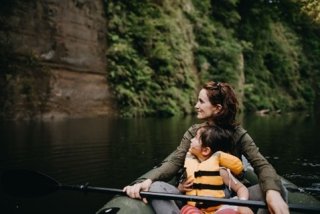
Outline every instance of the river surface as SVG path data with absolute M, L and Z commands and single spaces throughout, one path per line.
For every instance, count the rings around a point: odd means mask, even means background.
M 108 118 L 72 119 L 56 121 L 38 122 L 26 122 L 0 121 L 0 170 L 14 168 L 36 170 L 51 176 L 63 184 L 84 184 L 88 182 L 93 186 L 121 188 L 157 164 L 177 147 L 183 134 L 190 125 L 198 121 L 192 117 L 165 118 L 112 119 Z M 254 115 L 242 116 L 241 123 L 247 129 L 259 147 L 261 152 L 273 165 L 279 174 L 301 187 L 319 188 L 320 184 L 320 118 L 303 113 L 298 114 L 287 114 L 261 117 Z M 36 214 L 71 213 L 84 214 L 93 213 L 103 206 L 111 196 L 100 193 L 84 193 L 69 191 L 59 191 L 37 198 L 15 198 L 0 193 L 1 213 L 31 213 Z M 319 198 L 319 194 L 314 195 Z

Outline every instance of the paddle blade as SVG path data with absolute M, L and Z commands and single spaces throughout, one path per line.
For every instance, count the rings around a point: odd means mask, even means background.
M 59 188 L 59 183 L 50 177 L 41 173 L 33 171 L 23 170 L 7 170 L 2 173 L 1 180 L 1 188 L 3 192 L 9 195 L 16 197 L 36 197 L 46 195 L 55 191 Z

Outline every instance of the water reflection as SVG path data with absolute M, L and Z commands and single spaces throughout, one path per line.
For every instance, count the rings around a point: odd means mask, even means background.
M 66 184 L 81 184 L 88 182 L 94 186 L 121 188 L 157 164 L 166 156 L 175 149 L 188 127 L 196 121 L 193 117 L 178 117 L 174 118 L 161 118 L 111 119 L 102 118 L 88 119 L 79 119 L 44 122 L 0 122 L 0 168 L 10 168 L 15 167 L 31 169 L 43 172 Z M 243 116 L 242 122 L 259 147 L 261 151 L 275 167 L 280 174 L 302 187 L 313 187 L 320 184 L 320 168 L 319 148 L 320 137 L 316 134 L 320 128 L 320 123 L 315 117 L 301 114 L 297 115 L 286 114 L 273 116 L 259 117 L 252 115 Z M 85 195 L 72 192 L 58 192 L 49 196 L 35 199 L 13 199 L 1 196 L 0 200 L 2 207 L 10 213 L 42 213 L 45 208 L 47 213 L 93 213 L 103 205 L 110 196 L 99 194 L 91 194 Z
M 307 114 L 286 114 L 284 115 L 280 115 L 264 117 L 258 117 L 250 116 L 246 117 L 244 124 L 258 144 L 262 152 L 275 167 L 277 169 L 278 173 L 302 187 L 311 187 L 315 184 L 319 183 L 320 179 L 320 157 L 319 153 L 320 145 L 319 146 L 320 138 L 318 135 L 320 128 L 320 123 L 316 118 Z

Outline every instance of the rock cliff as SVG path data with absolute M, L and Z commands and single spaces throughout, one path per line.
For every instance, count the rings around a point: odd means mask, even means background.
M 71 116 L 80 116 L 111 115 L 115 113 L 112 107 L 113 100 L 106 80 L 105 37 L 106 22 L 104 14 L 103 0 L 33 0 L 21 1 L 13 0 L 11 3 L 11 10 L 6 17 L 9 28 L 5 31 L 13 46 L 14 52 L 34 56 L 49 69 L 51 77 L 50 84 L 51 88 L 46 110 L 41 116 L 47 118 Z

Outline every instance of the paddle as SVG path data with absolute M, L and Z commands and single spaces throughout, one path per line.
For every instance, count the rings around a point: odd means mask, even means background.
M 121 189 L 108 188 L 98 187 L 89 186 L 88 184 L 82 185 L 65 185 L 61 184 L 54 179 L 46 175 L 39 172 L 32 171 L 26 170 L 7 170 L 2 174 L 1 181 L 1 185 L 4 192 L 12 196 L 19 197 L 33 197 L 42 196 L 54 192 L 58 190 L 69 190 L 87 192 L 96 192 L 113 194 L 126 195 Z M 242 206 L 248 206 L 254 208 L 266 208 L 266 203 L 259 201 L 228 199 L 218 198 L 199 196 L 177 195 L 173 194 L 154 192 L 140 192 L 141 197 L 169 200 L 192 201 L 198 201 L 214 203 L 221 204 L 226 204 Z M 300 211 L 312 213 L 320 213 L 320 207 L 313 207 L 296 204 L 289 204 L 289 209 L 292 211 Z

